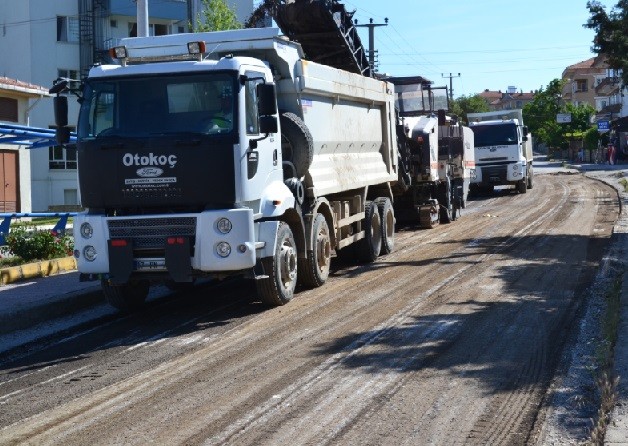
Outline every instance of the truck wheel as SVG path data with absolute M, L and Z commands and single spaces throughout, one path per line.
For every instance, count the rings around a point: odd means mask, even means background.
M 380 197 L 375 200 L 379 211 L 381 222 L 381 248 L 380 255 L 390 254 L 394 249 L 395 225 L 395 219 L 393 206 L 389 198 L 385 197 Z
M 108 280 L 102 279 L 101 286 L 104 295 L 108 303 L 119 310 L 125 312 L 130 312 L 136 310 L 142 306 L 149 292 L 150 286 L 148 280 L 134 280 L 122 285 L 111 285 Z
M 527 181 L 525 178 L 524 180 L 520 180 L 517 184 L 517 191 L 522 194 L 526 193 L 527 191 Z
M 304 273 L 300 277 L 303 285 L 311 287 L 318 287 L 322 285 L 327 281 L 330 269 L 331 257 L 331 240 L 329 227 L 323 214 L 318 214 L 314 220 L 312 228 L 312 239 L 313 251 L 308 251 L 306 259 L 299 259 L 302 266 L 299 271 Z
M 375 261 L 381 251 L 382 238 L 380 214 L 376 202 L 366 202 L 365 216 L 362 222 L 362 227 L 365 232 L 365 237 L 357 242 L 356 251 L 358 260 L 365 263 L 370 263 Z
M 282 154 L 283 160 L 291 162 L 295 168 L 297 177 L 303 177 L 307 172 L 313 159 L 313 139 L 311 134 L 303 120 L 294 113 L 285 112 L 280 115 L 281 134 Z
M 265 273 L 267 277 L 256 280 L 256 285 L 258 294 L 264 304 L 272 306 L 279 306 L 288 303 L 293 297 L 297 281 L 297 246 L 292 232 L 287 223 L 280 222 L 277 232 L 277 243 L 274 256 L 261 259 L 262 265 Z

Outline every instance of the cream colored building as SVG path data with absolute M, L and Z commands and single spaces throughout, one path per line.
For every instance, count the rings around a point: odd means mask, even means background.
M 5 77 L 0 77 L 0 186 L 0 212 L 4 213 L 25 212 L 31 212 L 31 167 L 29 150 L 26 145 L 9 144 L 7 139 L 13 139 L 15 135 L 3 133 L 2 128 L 7 130 L 12 126 L 28 126 L 30 119 L 30 110 L 44 98 L 48 96 L 48 89 L 43 87 L 19 81 Z

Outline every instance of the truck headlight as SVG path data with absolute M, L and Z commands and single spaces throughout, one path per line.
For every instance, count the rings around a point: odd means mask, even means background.
M 97 252 L 94 246 L 90 245 L 87 245 L 83 250 L 83 255 L 86 260 L 91 262 L 95 260 L 97 256 Z
M 513 170 L 516 171 L 519 169 L 519 165 L 517 164 L 513 164 Z
M 86 222 L 85 222 L 81 224 L 80 229 L 80 233 L 83 238 L 88 239 L 92 237 L 93 233 L 93 228 L 90 223 Z
M 232 224 L 230 220 L 226 218 L 221 218 L 216 222 L 216 226 L 219 232 L 223 234 L 227 234 L 231 231 L 232 227 Z
M 229 256 L 231 252 L 231 246 L 226 242 L 222 241 L 217 244 L 215 248 L 217 254 L 221 257 L 225 258 Z

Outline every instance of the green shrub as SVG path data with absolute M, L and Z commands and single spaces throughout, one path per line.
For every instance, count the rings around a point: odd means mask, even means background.
M 26 262 L 34 260 L 46 260 L 71 255 L 74 247 L 73 239 L 68 236 L 62 236 L 55 234 L 49 230 L 38 230 L 34 228 L 18 227 L 14 227 L 6 237 L 6 243 L 10 253 L 21 258 Z

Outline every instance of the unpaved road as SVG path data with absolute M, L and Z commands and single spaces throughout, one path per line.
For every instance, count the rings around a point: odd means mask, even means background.
M 248 283 L 232 282 L 203 286 L 149 305 L 142 314 L 115 318 L 78 331 L 73 329 L 0 360 L 0 444 L 99 444 L 368 445 L 471 444 L 512 445 L 533 443 L 543 417 L 540 408 L 570 328 L 576 324 L 577 312 L 606 247 L 619 210 L 616 192 L 607 186 L 579 175 L 537 175 L 534 189 L 523 195 L 501 194 L 471 202 L 459 221 L 430 230 L 403 229 L 398 233 L 394 252 L 367 266 L 338 265 L 325 287 L 303 291 L 286 307 L 267 310 L 251 300 L 252 288 Z

